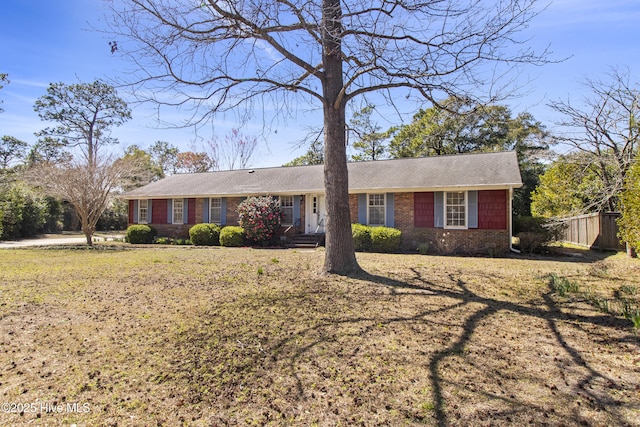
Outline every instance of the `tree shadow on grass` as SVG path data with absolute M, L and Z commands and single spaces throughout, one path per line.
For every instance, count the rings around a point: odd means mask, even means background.
M 467 349 L 478 345 L 477 333 L 488 324 L 495 328 L 494 317 L 506 313 L 518 315 L 517 322 L 534 322 L 547 327 L 538 334 L 547 334 L 564 357 L 572 375 L 562 396 L 580 395 L 593 410 L 606 413 L 608 422 L 618 425 L 633 425 L 625 412 L 638 406 L 638 400 L 631 397 L 617 400 L 611 390 L 632 395 L 628 382 L 613 377 L 591 362 L 584 349 L 576 347 L 565 333 L 573 328 L 587 334 L 590 327 L 608 331 L 629 329 L 629 323 L 623 319 L 598 313 L 567 312 L 554 300 L 551 289 L 542 295 L 543 302 L 539 304 L 519 303 L 481 295 L 473 291 L 464 280 L 452 273 L 443 281 L 429 281 L 419 269 L 414 268 L 406 280 L 365 273 L 341 279 L 341 283 L 354 284 L 362 294 L 353 296 L 347 289 L 342 295 L 334 295 L 335 289 L 323 289 L 322 284 L 287 295 L 274 293 L 268 299 L 256 294 L 255 301 L 236 301 L 236 309 L 255 303 L 255 308 L 246 312 L 257 314 L 280 310 L 279 315 L 241 321 L 243 313 L 229 314 L 228 329 L 199 328 L 186 334 L 185 349 L 191 364 L 183 368 L 191 373 L 187 379 L 191 388 L 206 388 L 213 380 L 218 382 L 217 398 L 224 394 L 231 409 L 238 398 L 249 399 L 242 390 L 248 387 L 270 395 L 255 404 L 263 412 L 253 422 L 270 423 L 275 417 L 305 417 L 301 411 L 317 412 L 327 425 L 337 422 L 358 424 L 358 418 L 350 415 L 365 413 L 362 402 L 376 398 L 366 394 L 377 390 L 384 401 L 368 401 L 369 410 L 381 407 L 383 411 L 400 413 L 403 420 L 416 424 L 434 423 L 440 426 L 455 425 L 461 422 L 454 409 L 463 397 L 452 395 L 452 388 L 500 406 L 484 414 L 497 425 L 524 422 L 538 422 L 556 402 L 538 404 L 525 399 L 519 394 L 506 395 L 448 376 L 444 366 L 452 363 L 458 368 L 480 369 L 482 358 L 468 358 Z M 374 388 L 385 374 L 392 383 L 397 372 L 409 377 L 403 369 L 411 369 L 411 363 L 423 366 L 430 396 L 424 410 L 414 410 L 411 405 L 394 402 L 394 387 Z M 388 330 L 393 332 L 414 328 L 417 339 L 421 330 L 432 328 L 449 336 L 432 344 L 411 347 L 405 354 L 417 359 L 396 361 L 393 355 L 372 347 L 379 346 Z M 385 308 L 392 308 L 410 301 L 417 309 L 412 312 L 368 312 L 360 299 L 367 299 L 371 302 L 386 301 Z M 627 333 L 610 337 L 606 345 L 630 345 L 638 348 L 638 342 Z M 573 409 L 568 425 L 591 422 L 577 409 Z M 550 422 L 563 423 L 569 409 L 561 408 Z M 200 314 L 201 319 L 220 317 L 220 311 Z M 493 374 L 502 375 L 502 366 L 494 365 Z M 479 373 L 479 379 L 488 379 L 489 370 Z M 477 412 L 472 403 L 465 403 L 467 411 Z M 346 310 L 352 305 L 360 307 L 358 312 Z M 511 385 L 518 384 L 521 378 L 509 379 Z M 361 345 L 370 346 L 363 357 Z M 483 341 L 479 345 L 490 347 L 494 343 Z M 438 298 L 438 305 L 431 306 L 429 302 Z M 400 365 L 401 371 L 394 370 L 394 362 Z M 494 355 L 489 347 L 487 361 Z M 358 367 L 369 362 L 372 367 Z M 366 375 L 360 381 L 356 374 Z M 405 397 L 416 393 L 407 391 Z
M 474 333 L 483 319 L 489 318 L 500 311 L 508 311 L 521 315 L 546 320 L 557 342 L 571 359 L 575 365 L 585 369 L 589 373 L 576 384 L 576 392 L 581 393 L 599 410 L 607 410 L 618 425 L 627 425 L 628 421 L 617 411 L 621 403 L 615 399 L 604 397 L 593 391 L 590 386 L 598 381 L 603 381 L 611 388 L 622 390 L 624 387 L 613 378 L 591 365 L 583 356 L 582 351 L 571 345 L 565 338 L 558 325 L 559 322 L 581 325 L 588 324 L 619 329 L 629 329 L 629 321 L 604 314 L 589 316 L 563 312 L 552 297 L 553 288 L 543 295 L 546 308 L 521 305 L 512 302 L 483 297 L 472 292 L 462 280 L 450 275 L 450 280 L 456 284 L 454 290 L 433 283 L 424 279 L 416 269 L 412 269 L 414 276 L 413 281 L 419 284 L 405 282 L 387 277 L 364 273 L 357 278 L 388 288 L 395 294 L 408 290 L 416 292 L 416 297 L 426 292 L 458 300 L 460 305 L 481 304 L 483 307 L 467 317 L 463 326 L 463 331 L 459 338 L 448 346 L 434 353 L 429 362 L 430 379 L 432 384 L 435 417 L 439 426 L 445 426 L 450 424 L 445 411 L 446 401 L 443 392 L 443 384 L 448 381 L 439 373 L 441 364 L 448 358 L 464 354 L 465 348 L 472 340 Z M 638 340 L 628 335 L 627 339 L 617 340 L 618 343 L 629 342 L 639 347 Z M 587 425 L 589 420 L 583 420 Z

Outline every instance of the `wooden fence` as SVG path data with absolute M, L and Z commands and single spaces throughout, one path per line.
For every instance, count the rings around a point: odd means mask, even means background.
M 618 235 L 619 228 L 616 219 L 620 217 L 620 213 L 594 213 L 568 218 L 562 220 L 565 224 L 561 241 L 600 250 L 614 250 L 616 251 L 625 250 L 625 245 L 619 240 Z

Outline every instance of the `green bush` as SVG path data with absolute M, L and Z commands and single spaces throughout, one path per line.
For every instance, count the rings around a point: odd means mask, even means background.
M 222 246 L 231 247 L 238 247 L 243 245 L 245 238 L 244 239 L 245 232 L 243 228 L 238 226 L 226 226 L 221 229 L 219 237 L 220 243 Z
M 116 230 L 122 230 L 127 227 L 128 219 L 128 204 L 124 201 L 116 198 L 103 212 L 98 220 L 96 227 L 97 230 L 105 231 Z
M 192 243 L 190 239 L 178 238 L 172 240 L 172 244 L 175 245 L 191 245 Z
M 371 227 L 364 225 L 355 223 L 357 224 L 352 224 L 352 234 L 354 241 L 355 251 L 370 251 L 372 246 L 371 237 Z
M 154 238 L 157 236 L 157 232 L 152 226 L 141 224 L 136 225 L 132 225 L 127 228 L 126 237 L 125 241 L 132 244 L 148 244 L 153 243 Z
M 425 242 L 418 244 L 417 249 L 418 253 L 422 255 L 427 255 L 429 252 L 430 247 L 429 243 Z
M 546 233 L 547 231 L 546 225 L 550 221 L 545 218 L 541 217 L 523 216 L 518 216 L 513 218 L 513 231 L 514 235 L 524 232 L 535 233 Z
M 200 223 L 202 224 L 197 224 L 190 228 L 189 233 L 190 239 L 193 244 L 197 246 L 210 246 L 219 245 L 220 243 L 219 236 L 220 238 L 220 228 L 217 224 Z
M 389 227 L 372 227 L 370 233 L 372 250 L 375 252 L 385 252 L 390 253 L 399 251 L 401 242 L 401 231 L 397 229 Z
M 521 251 L 530 253 L 539 252 L 547 245 L 551 242 L 558 239 L 561 236 L 563 224 L 559 223 L 554 223 L 549 219 L 538 217 L 519 216 L 514 218 L 513 225 L 513 233 L 520 241 L 519 245 Z
M 48 213 L 46 199 L 35 190 L 20 182 L 16 182 L 5 188 L 0 189 L 0 208 L 2 220 L 2 230 L 1 239 L 18 239 L 24 237 L 32 237 L 44 231 L 44 226 L 47 220 Z
M 621 201 L 621 216 L 617 221 L 620 229 L 619 236 L 623 242 L 626 242 L 635 252 L 640 252 L 640 154 L 638 154 L 634 163 L 629 170 L 625 182 L 625 187 L 620 197 Z

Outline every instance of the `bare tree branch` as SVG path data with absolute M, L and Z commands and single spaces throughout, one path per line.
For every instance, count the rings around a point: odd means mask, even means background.
M 499 81 L 521 64 L 543 64 L 548 62 L 546 51 L 537 54 L 516 37 L 539 12 L 536 0 L 241 0 L 112 0 L 111 32 L 118 41 L 118 52 L 130 58 L 134 67 L 126 84 L 133 88 L 140 101 L 153 101 L 159 106 L 191 108 L 188 124 L 203 125 L 213 114 L 251 107 L 257 99 L 268 100 L 276 112 L 296 110 L 298 102 L 318 101 L 318 109 L 322 109 L 325 138 L 325 191 L 327 198 L 327 247 L 324 270 L 344 273 L 358 270 L 351 239 L 346 158 L 346 105 L 355 98 L 370 93 L 381 93 L 392 105 L 408 96 L 432 103 L 450 96 L 470 99 L 478 103 L 496 102 L 502 98 L 511 80 Z M 302 97 L 281 98 L 288 92 Z

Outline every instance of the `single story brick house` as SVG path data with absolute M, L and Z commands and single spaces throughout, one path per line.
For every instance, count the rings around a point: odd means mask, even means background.
M 375 226 L 382 225 L 400 229 L 403 234 L 403 247 L 414 250 L 420 242 L 428 244 L 431 250 L 443 253 L 503 253 L 511 248 L 512 200 L 514 190 L 522 185 L 516 153 L 511 151 L 418 158 L 412 158 L 348 163 L 351 222 Z M 123 197 L 129 201 L 129 224 L 151 224 L 164 236 L 187 236 L 189 228 L 196 223 L 214 223 L 222 225 L 237 225 L 238 217 L 236 210 L 239 203 L 248 196 L 268 195 L 279 197 L 285 218 L 284 223 L 288 233 L 323 233 L 326 218 L 323 165 L 263 168 L 173 175 L 126 193 Z

